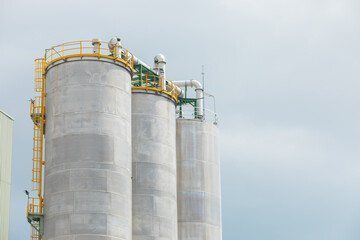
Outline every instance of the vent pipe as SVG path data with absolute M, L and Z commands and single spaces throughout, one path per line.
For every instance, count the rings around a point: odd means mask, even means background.
M 154 57 L 154 62 L 153 69 L 160 77 L 165 78 L 165 66 L 166 64 L 165 57 L 162 53 L 158 54 Z

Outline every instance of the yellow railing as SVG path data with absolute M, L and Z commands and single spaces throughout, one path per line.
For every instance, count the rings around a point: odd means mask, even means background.
M 29 197 L 28 200 L 27 210 L 28 208 L 27 216 L 30 212 L 30 214 L 36 214 L 40 212 L 40 199 L 36 197 Z M 32 221 L 31 223 L 32 227 L 31 228 L 30 239 L 33 240 L 40 240 L 41 238 L 38 229 L 39 231 L 40 223 L 36 221 Z
M 34 84 L 34 88 L 35 92 L 42 92 L 43 86 L 42 87 L 43 81 L 43 77 L 46 61 L 42 58 L 35 60 L 35 69 Z
M 33 143 L 33 175 L 32 179 L 33 185 L 32 190 L 40 192 L 42 183 L 42 176 L 43 153 L 42 149 L 43 145 L 43 113 L 45 110 L 43 105 L 42 107 L 41 100 L 42 102 L 41 96 L 36 96 L 35 99 L 31 103 L 31 117 L 34 123 L 33 132 L 34 132 Z
M 151 90 L 161 92 L 168 95 L 174 99 L 176 103 L 177 102 L 179 93 L 177 90 L 176 86 L 172 81 L 165 79 L 165 82 L 164 79 L 158 76 L 145 74 L 134 74 L 134 76 L 132 80 L 132 89 L 138 89 Z
M 127 66 L 133 71 L 133 55 L 126 49 L 120 46 L 106 42 L 98 41 L 85 40 L 83 41 L 77 41 L 69 42 L 58 45 L 46 50 L 45 59 L 46 65 L 56 61 L 72 57 L 77 57 L 92 56 L 113 59 L 119 61 L 123 63 Z M 113 48 L 114 49 L 109 49 L 109 43 Z
M 41 240 L 41 238 L 38 231 L 37 232 L 36 228 L 39 228 L 39 223 L 35 222 L 34 221 L 33 226 L 31 229 L 31 234 L 30 236 L 31 240 Z
M 27 210 L 28 208 L 28 213 L 33 213 L 31 214 L 38 213 L 40 212 L 39 207 L 40 205 L 39 198 L 35 197 L 29 197 L 28 200 L 28 205 Z

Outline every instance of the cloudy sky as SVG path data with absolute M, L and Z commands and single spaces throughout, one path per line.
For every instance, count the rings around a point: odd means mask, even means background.
M 201 65 L 205 66 L 206 91 L 216 95 L 220 134 L 219 140 L 222 178 L 223 236 L 225 240 L 237 239 L 252 240 L 360 240 L 360 110 L 360 0 L 185 0 L 179 1 L 159 0 L 117 1 L 67 0 L 60 1 L 44 0 L 0 0 L 0 108 L 15 118 L 13 152 L 10 240 L 29 239 L 29 226 L 25 219 L 26 197 L 22 190 L 31 188 L 32 123 L 29 117 L 29 99 L 34 96 L 33 87 L 34 58 L 42 57 L 44 49 L 60 43 L 76 40 L 88 40 L 97 37 L 105 41 L 116 35 L 121 37 L 124 46 L 145 62 L 151 63 L 154 55 L 160 52 L 167 57 L 167 77 L 171 80 L 201 78 Z

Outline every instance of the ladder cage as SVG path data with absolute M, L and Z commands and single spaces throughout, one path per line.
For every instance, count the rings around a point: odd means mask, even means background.
M 41 240 L 43 229 L 43 199 L 42 195 L 43 177 L 43 168 L 44 162 L 43 155 L 44 137 L 45 111 L 45 91 L 44 93 L 45 70 L 46 64 L 45 59 L 35 59 L 34 91 L 40 93 L 40 96 L 36 96 L 34 100 L 31 100 L 30 107 L 30 116 L 34 124 L 33 127 L 33 154 L 32 159 L 33 163 L 32 170 L 32 189 L 31 191 L 35 197 L 28 196 L 27 217 L 28 222 L 31 224 L 30 240 Z

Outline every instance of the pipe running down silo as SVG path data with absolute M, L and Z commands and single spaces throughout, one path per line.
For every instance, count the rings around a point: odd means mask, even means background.
M 122 50 L 122 46 L 120 38 L 116 37 L 112 37 L 114 38 L 111 38 L 108 44 L 109 49 L 115 52 L 115 56 L 119 57 L 121 53 L 123 56 L 124 54 L 124 52 Z M 151 67 L 145 63 L 140 59 L 135 56 L 128 53 L 128 58 L 130 59 L 132 58 L 134 66 L 135 65 L 142 65 L 149 69 L 151 69 Z M 93 45 L 96 46 L 100 46 L 98 45 L 99 40 L 97 39 L 93 39 Z M 94 52 L 97 51 L 95 46 Z M 114 49 L 116 48 L 117 50 L 115 51 Z

